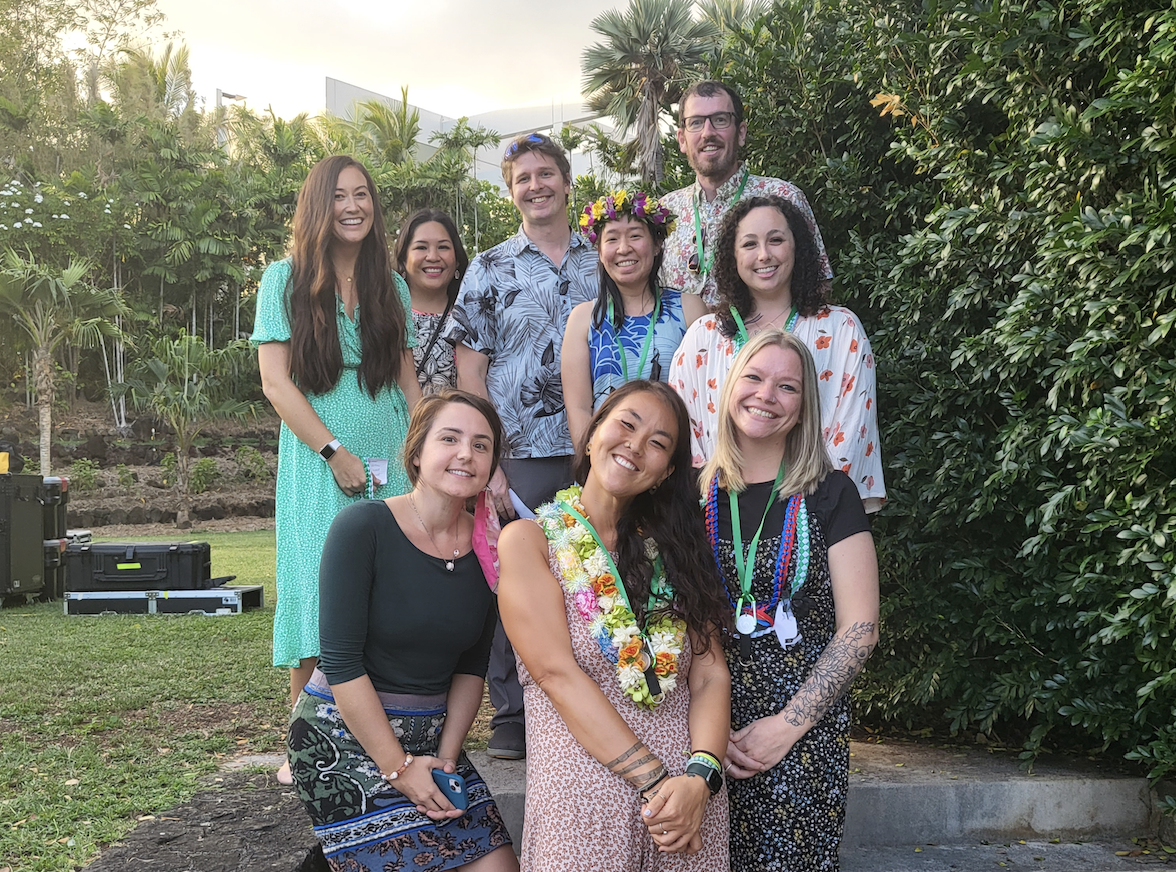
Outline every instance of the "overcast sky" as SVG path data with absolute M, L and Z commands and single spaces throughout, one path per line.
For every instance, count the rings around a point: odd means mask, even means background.
M 180 31 L 190 50 L 195 89 L 212 106 L 217 89 L 246 96 L 246 104 L 257 111 L 271 106 L 282 117 L 324 109 L 326 76 L 394 97 L 407 84 L 411 103 L 453 117 L 513 106 L 579 102 L 582 50 L 596 39 L 589 26 L 592 19 L 606 9 L 628 5 L 622 0 L 587 2 L 560 0 L 356 0 L 344 3 L 331 0 L 158 0 L 167 30 Z

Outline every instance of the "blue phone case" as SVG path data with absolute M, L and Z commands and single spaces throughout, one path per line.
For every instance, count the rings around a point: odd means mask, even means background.
M 456 809 L 466 810 L 468 806 L 468 799 L 465 780 L 459 773 L 447 773 L 442 769 L 432 769 L 432 775 L 433 779 L 439 788 L 446 796 Z

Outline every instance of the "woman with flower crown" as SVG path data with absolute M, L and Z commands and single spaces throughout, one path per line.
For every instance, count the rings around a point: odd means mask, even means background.
M 675 216 L 656 199 L 644 193 L 618 190 L 586 206 L 580 218 L 581 231 L 595 246 L 599 256 L 599 291 L 596 299 L 573 308 L 565 330 L 561 356 L 561 376 L 572 441 L 578 442 L 595 408 L 618 386 L 634 379 L 667 380 L 670 362 L 690 325 L 707 312 L 701 297 L 659 287 L 657 279 L 662 263 L 665 239 L 675 224 Z
M 879 608 L 878 570 L 869 523 L 856 487 L 844 472 L 832 468 L 822 436 L 817 370 L 804 340 L 786 330 L 767 330 L 752 338 L 735 358 L 720 395 L 715 451 L 700 476 L 708 538 L 727 593 L 736 631 L 725 638 L 724 647 L 732 679 L 732 729 L 725 760 L 730 798 L 732 872 L 836 870 L 844 819 L 849 757 L 850 685 L 877 643 Z
M 673 390 L 662 382 L 634 381 L 622 385 L 604 401 L 588 423 L 576 458 L 576 480 L 584 484 L 558 493 L 555 501 L 540 508 L 537 521 L 518 521 L 505 528 L 499 543 L 500 570 L 499 605 L 503 625 L 515 649 L 528 719 L 528 768 L 521 868 L 535 872 L 590 868 L 599 872 L 726 871 L 728 867 L 726 802 L 720 764 L 729 736 L 729 679 L 719 637 L 730 616 L 719 585 L 693 490 L 686 409 Z

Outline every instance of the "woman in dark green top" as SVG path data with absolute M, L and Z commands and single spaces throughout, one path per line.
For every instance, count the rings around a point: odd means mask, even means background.
M 486 486 L 496 467 L 501 449 L 501 423 L 491 404 L 475 395 L 447 389 L 418 403 L 404 445 L 405 466 L 413 489 L 407 495 L 349 505 L 338 514 L 328 534 L 320 568 L 319 665 L 296 705 L 289 732 L 289 754 L 295 783 L 332 869 L 457 868 L 471 863 L 479 870 L 517 870 L 510 839 L 488 789 L 461 749 L 479 706 L 496 618 L 495 600 L 472 547 L 474 520 L 464 506 Z M 433 780 L 433 770 L 459 774 L 465 779 L 468 809 L 457 810 Z

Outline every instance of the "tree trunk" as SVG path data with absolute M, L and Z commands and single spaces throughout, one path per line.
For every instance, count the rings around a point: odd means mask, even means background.
M 177 484 L 180 496 L 176 520 L 176 527 L 180 529 L 187 529 L 191 527 L 190 515 L 191 503 L 189 488 L 190 458 L 189 454 L 191 440 L 183 438 L 183 434 L 177 430 L 176 434 L 177 440 L 176 464 Z
M 53 399 L 53 374 L 51 353 L 45 346 L 38 346 L 33 352 L 33 364 L 37 396 L 39 427 L 40 473 L 43 477 L 50 475 L 51 457 L 50 451 L 52 438 L 51 421 L 51 411 Z

